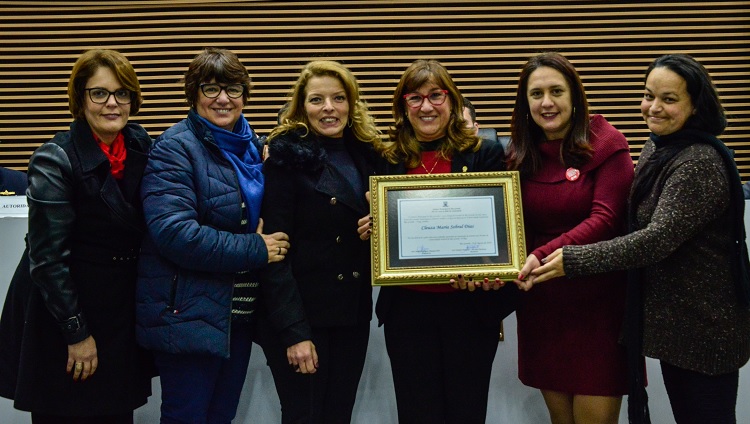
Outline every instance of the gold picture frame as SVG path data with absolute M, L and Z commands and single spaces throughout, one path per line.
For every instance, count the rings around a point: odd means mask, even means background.
M 506 281 L 516 279 L 526 259 L 524 229 L 519 176 L 517 171 L 375 176 L 370 177 L 371 214 L 373 219 L 371 239 L 372 286 L 448 283 L 451 278 L 461 275 L 466 278 L 498 277 Z

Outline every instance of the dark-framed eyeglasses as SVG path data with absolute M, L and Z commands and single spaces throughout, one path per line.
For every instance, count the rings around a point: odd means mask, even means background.
M 222 90 L 225 91 L 228 97 L 234 99 L 241 97 L 245 92 L 245 84 L 233 84 L 221 85 L 217 83 L 204 83 L 199 86 L 204 96 L 208 98 L 217 98 L 220 94 Z
M 403 95 L 403 97 L 409 107 L 416 108 L 421 106 L 426 98 L 433 106 L 438 106 L 443 104 L 447 98 L 448 90 L 443 89 L 441 90 L 434 91 L 426 95 L 422 95 L 418 93 L 410 93 Z
M 87 91 L 90 99 L 93 103 L 100 104 L 104 104 L 108 102 L 110 96 L 114 96 L 116 103 L 122 105 L 131 103 L 132 99 L 132 91 L 125 89 L 120 89 L 113 91 L 109 91 L 103 88 L 97 87 L 85 88 L 84 91 Z

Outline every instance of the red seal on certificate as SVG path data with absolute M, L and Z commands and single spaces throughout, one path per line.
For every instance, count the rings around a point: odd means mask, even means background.
M 571 167 L 566 170 L 565 175 L 567 180 L 572 181 L 576 181 L 579 177 L 580 175 L 580 171 L 575 168 Z

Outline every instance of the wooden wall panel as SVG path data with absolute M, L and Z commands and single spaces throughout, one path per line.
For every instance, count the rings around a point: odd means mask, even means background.
M 179 79 L 193 56 L 204 46 L 219 46 L 235 51 L 246 65 L 255 83 L 251 101 L 244 113 L 258 133 L 265 134 L 274 126 L 277 112 L 300 68 L 310 59 L 327 58 L 343 61 L 356 75 L 379 126 L 385 131 L 391 122 L 390 102 L 398 77 L 414 58 L 435 58 L 445 64 L 466 96 L 477 106 L 480 123 L 507 135 L 519 68 L 531 54 L 552 49 L 562 52 L 576 65 L 586 87 L 593 112 L 603 114 L 628 137 L 636 161 L 648 133 L 639 111 L 644 69 L 658 55 L 675 52 L 689 53 L 699 59 L 712 73 L 730 117 L 730 126 L 722 138 L 736 153 L 736 159 L 745 180 L 750 179 L 750 102 L 747 95 L 750 79 L 750 1 L 676 1 L 650 2 L 552 1 L 377 1 L 371 0 L 330 2 L 314 1 L 153 1 L 0 1 L 0 165 L 24 170 L 34 149 L 58 131 L 65 130 L 71 118 L 67 109 L 66 86 L 72 64 L 82 51 L 96 47 L 119 49 L 132 61 L 139 75 L 146 100 L 140 114 L 132 119 L 144 125 L 154 137 L 187 114 Z

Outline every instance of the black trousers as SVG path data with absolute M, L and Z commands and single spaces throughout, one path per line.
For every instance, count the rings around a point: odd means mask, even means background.
M 133 411 L 124 414 L 114 415 L 83 417 L 70 417 L 31 413 L 32 424 L 133 424 Z
M 736 424 L 736 403 L 738 391 L 739 371 L 721 375 L 713 376 L 680 368 L 660 361 L 664 382 L 669 398 L 676 424 Z
M 283 424 L 350 424 L 360 378 L 363 370 L 369 337 L 370 322 L 363 322 L 351 327 L 313 328 L 313 339 L 319 359 L 319 367 L 315 374 L 303 374 L 295 372 L 288 362 L 286 354 L 287 346 L 284 346 L 268 324 L 261 321 L 259 328 L 259 342 L 266 356 L 280 400 Z
M 491 370 L 499 340 L 499 325 L 479 321 L 477 317 L 482 315 L 477 310 L 476 296 L 487 295 L 482 292 L 428 293 L 399 289 L 387 314 L 384 326 L 386 347 L 391 363 L 400 424 L 481 424 L 485 424 Z

